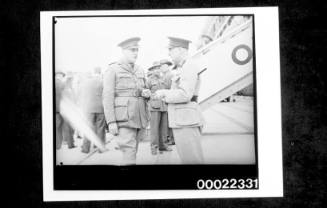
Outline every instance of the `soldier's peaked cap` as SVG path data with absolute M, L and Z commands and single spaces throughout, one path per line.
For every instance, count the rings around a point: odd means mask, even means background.
M 189 48 L 189 43 L 191 42 L 190 40 L 174 37 L 168 37 L 169 41 L 168 47 L 170 48 L 181 47 L 187 49 Z
M 161 65 L 166 64 L 170 66 L 171 64 L 172 66 L 172 62 L 170 62 L 170 61 L 166 59 L 162 59 L 161 61 L 160 59 L 160 63 Z
M 132 37 L 134 38 L 130 38 L 119 43 L 118 46 L 122 48 L 123 49 L 132 48 L 136 47 L 137 48 L 139 47 L 138 43 L 141 39 L 138 37 Z
M 65 72 L 61 70 L 56 70 L 55 72 L 56 76 L 57 74 L 61 74 L 65 76 Z
M 150 71 L 151 71 L 155 68 L 160 66 L 160 62 L 159 61 L 154 61 L 156 62 L 153 62 L 152 66 L 147 70 Z

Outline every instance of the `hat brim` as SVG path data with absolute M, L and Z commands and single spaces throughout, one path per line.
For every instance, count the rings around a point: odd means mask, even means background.
M 211 41 L 213 41 L 213 38 L 212 37 L 208 35 L 203 34 L 200 36 L 207 38 Z
M 67 75 L 63 72 L 59 71 L 55 73 L 55 75 L 60 74 L 65 75 L 63 76 Z
M 132 46 L 128 46 L 121 49 L 139 49 L 139 45 L 134 45 Z
M 172 62 L 167 61 L 167 62 L 160 63 L 162 64 L 160 65 L 166 64 L 170 66 L 173 65 Z
M 138 43 L 140 40 L 140 38 L 139 37 L 135 37 L 133 38 L 132 38 L 125 40 L 122 42 L 118 44 L 118 46 L 124 49 L 125 49 L 136 46 L 137 47 L 138 47 Z
M 162 66 L 160 65 L 153 65 L 155 66 L 150 66 L 152 67 L 148 68 L 148 71 L 152 71 L 154 68 Z

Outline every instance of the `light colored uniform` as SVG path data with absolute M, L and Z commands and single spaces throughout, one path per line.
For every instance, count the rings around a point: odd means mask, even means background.
M 104 74 L 103 83 L 103 102 L 105 117 L 108 125 L 111 123 L 116 122 L 118 126 L 118 137 L 117 142 L 123 154 L 123 164 L 136 164 L 136 155 L 139 141 L 144 134 L 144 130 L 148 125 L 150 119 L 150 115 L 145 100 L 141 95 L 141 91 L 145 88 L 145 76 L 144 72 L 140 67 L 120 62 L 117 62 L 110 64 L 107 70 Z
M 191 101 L 191 100 L 194 95 L 198 95 L 200 80 L 198 73 L 198 68 L 194 62 L 188 60 L 183 63 L 177 71 L 172 79 L 172 85 L 170 90 L 164 90 L 164 101 L 168 103 L 168 109 L 169 125 L 173 130 L 174 137 L 178 152 L 183 164 L 199 164 L 203 163 L 203 154 L 200 141 L 201 137 L 201 130 L 204 124 L 204 120 L 198 103 Z

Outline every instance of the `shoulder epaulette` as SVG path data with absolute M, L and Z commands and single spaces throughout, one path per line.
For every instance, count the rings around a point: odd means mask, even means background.
M 112 62 L 108 64 L 109 66 L 114 64 L 118 64 L 118 62 Z

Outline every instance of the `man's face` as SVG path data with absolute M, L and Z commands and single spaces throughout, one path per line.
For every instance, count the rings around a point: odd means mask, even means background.
M 152 70 L 152 74 L 154 75 L 158 75 L 160 72 L 160 67 L 154 67 Z
M 199 49 L 211 42 L 211 41 L 208 37 L 202 36 L 198 39 L 197 48 L 198 49 Z
M 173 47 L 175 48 L 171 48 L 167 49 L 169 50 L 169 55 L 172 60 L 175 63 L 173 64 L 178 64 L 181 60 L 182 56 L 181 58 L 182 51 L 180 47 Z
M 64 79 L 64 75 L 60 73 L 57 73 L 55 76 L 56 79 L 63 80 Z
M 202 42 L 203 40 L 204 45 L 206 45 L 212 41 L 207 37 L 202 37 Z
M 123 53 L 124 57 L 128 63 L 130 63 L 134 64 L 136 62 L 138 54 L 139 49 L 135 47 L 133 48 L 131 48 L 123 49 Z
M 97 67 L 95 69 L 94 67 L 93 73 L 97 75 L 100 75 L 101 73 L 101 68 Z
M 167 72 L 169 69 L 169 65 L 167 64 L 163 64 L 160 66 L 160 70 L 163 72 Z

